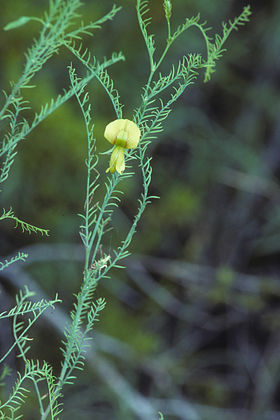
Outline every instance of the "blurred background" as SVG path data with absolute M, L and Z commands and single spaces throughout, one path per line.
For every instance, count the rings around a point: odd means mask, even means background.
M 127 269 L 112 272 L 112 277 L 98 285 L 97 296 L 106 296 L 107 304 L 95 332 L 86 368 L 73 387 L 65 388 L 65 411 L 61 418 L 77 417 L 81 420 L 153 419 L 159 409 L 167 420 L 280 420 L 280 260 L 280 112 L 280 1 L 250 1 L 253 14 L 250 23 L 231 36 L 226 45 L 228 49 L 209 83 L 204 84 L 202 77 L 186 92 L 165 124 L 165 132 L 152 144 L 153 166 L 152 194 L 161 196 L 145 212 L 131 248 L 132 256 L 125 261 Z M 78 107 L 73 98 L 39 127 L 20 145 L 17 158 L 1 194 L 1 207 L 12 207 L 19 218 L 51 230 L 48 238 L 25 234 L 8 222 L 1 222 L 0 251 L 3 258 L 21 249 L 27 250 L 30 256 L 26 264 L 16 266 L 14 274 L 2 273 L 0 302 L 1 311 L 11 306 L 17 289 L 26 284 L 40 296 L 44 294 L 52 298 L 57 291 L 64 302 L 59 309 L 38 322 L 32 333 L 34 338 L 31 357 L 49 360 L 58 372 L 60 360 L 59 341 L 65 315 L 72 307 L 72 293 L 78 290 L 82 275 L 82 250 L 78 232 L 85 191 L 85 175 L 86 137 Z M 119 1 L 123 8 L 116 18 L 84 43 L 99 59 L 113 51 L 123 51 L 127 62 L 114 65 L 109 70 L 121 95 L 125 118 L 132 118 L 133 110 L 140 102 L 141 86 L 145 83 L 148 72 L 147 54 L 136 23 L 135 0 Z M 5 32 L 1 29 L 0 44 L 0 79 L 2 88 L 8 89 L 8 82 L 19 77 L 24 61 L 23 53 L 36 35 L 38 28 L 35 22 L 13 31 Z M 186 17 L 199 13 L 215 31 L 220 31 L 220 23 L 239 14 L 247 2 L 240 0 L 173 0 L 173 30 Z M 67 66 L 73 59 L 66 50 L 52 59 L 34 81 L 38 87 L 28 91 L 28 98 L 35 109 L 69 85 Z M 130 224 L 136 208 L 141 180 L 137 175 L 124 185 L 125 193 L 120 207 L 113 217 L 113 230 L 107 234 L 104 252 L 109 252 L 113 245 L 122 239 Z M 110 102 L 94 80 L 89 87 L 95 119 L 95 131 L 98 150 L 108 150 L 103 135 L 105 125 L 114 118 Z M 12 0 L 1 4 L 0 27 L 22 15 L 41 16 L 48 4 L 47 0 Z M 163 73 L 184 54 L 195 51 L 205 52 L 202 38 L 195 30 L 191 30 L 175 43 L 163 67 Z M 166 29 L 161 0 L 151 0 L 153 29 L 159 49 L 163 48 Z M 86 19 L 96 19 L 112 7 L 112 0 L 101 2 L 88 0 L 80 10 Z M 0 333 L 1 354 L 12 339 L 10 323 L 1 322 Z M 38 419 L 38 408 L 30 395 L 24 419 Z M 9 364 L 14 372 L 21 367 L 15 355 L 10 355 Z M 108 166 L 108 155 L 100 158 L 100 172 Z M 13 371 L 7 382 L 13 383 Z M 77 65 L 80 75 L 85 70 Z

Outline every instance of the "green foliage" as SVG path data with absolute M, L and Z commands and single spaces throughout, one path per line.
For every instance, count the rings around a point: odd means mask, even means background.
M 26 286 L 24 292 L 20 291 L 18 296 L 16 298 L 16 306 L 11 309 L 10 311 L 1 313 L 0 318 L 4 318 L 13 317 L 13 329 L 15 342 L 9 349 L 4 356 L 1 356 L 0 363 L 4 361 L 6 357 L 10 354 L 16 345 L 19 349 L 21 357 L 25 358 L 25 354 L 29 349 L 31 347 L 24 347 L 29 340 L 27 333 L 40 316 L 49 308 L 53 308 L 55 304 L 61 302 L 56 295 L 55 300 L 48 300 L 42 299 L 41 301 L 33 303 L 28 300 L 35 294 L 29 291 Z M 18 317 L 24 315 L 29 315 L 27 325 L 20 319 Z
M 28 254 L 22 252 L 18 252 L 18 254 L 14 256 L 7 260 L 7 258 L 4 262 L 0 262 L 0 271 L 4 270 L 6 268 L 10 265 L 14 263 L 14 262 L 21 261 L 25 261 L 28 256 Z
M 18 379 L 14 386 L 10 396 L 8 400 L 0 406 L 0 419 L 13 418 L 21 418 L 19 417 L 15 417 L 16 413 L 25 401 L 28 390 L 23 383 L 28 379 L 37 381 L 37 382 L 41 381 L 44 377 L 46 373 L 46 364 L 40 366 L 38 361 L 26 361 L 24 370 L 23 374 L 18 373 Z M 8 414 L 12 417 L 5 417 L 9 415 Z
M 24 25 L 32 20 L 36 20 L 42 23 L 44 23 L 42 20 L 35 17 L 34 17 L 23 16 L 18 19 L 14 21 L 7 24 L 3 29 L 6 31 L 18 28 L 19 27 Z
M 49 11 L 44 14 L 43 19 L 23 16 L 5 26 L 6 30 L 17 28 L 32 20 L 39 20 L 42 26 L 39 36 L 27 52 L 22 75 L 12 86 L 10 93 L 5 93 L 5 101 L 0 114 L 0 120 L 5 131 L 0 149 L 2 160 L 0 182 L 4 182 L 8 177 L 17 153 L 17 145 L 50 115 L 72 97 L 76 98 L 83 121 L 87 143 L 85 201 L 81 217 L 80 235 L 85 251 L 84 265 L 80 289 L 75 295 L 75 300 L 61 345 L 62 358 L 60 374 L 56 377 L 48 364 L 27 359 L 27 353 L 30 349 L 29 331 L 40 316 L 49 308 L 60 302 L 58 298 L 33 303 L 29 301 L 33 294 L 27 289 L 17 297 L 16 306 L 9 311 L 0 314 L 0 318 L 12 318 L 14 343 L 2 358 L 1 362 L 16 348 L 25 365 L 24 373 L 20 374 L 8 400 L 0 406 L 2 418 L 21 418 L 18 412 L 24 403 L 29 390 L 25 384 L 27 378 L 31 381 L 39 403 L 41 420 L 56 419 L 63 409 L 62 402 L 64 386 L 74 384 L 77 372 L 83 370 L 91 332 L 105 306 L 105 300 L 101 298 L 95 299 L 96 288 L 100 281 L 109 277 L 113 269 L 122 267 L 122 260 L 130 255 L 130 246 L 144 211 L 156 196 L 149 193 L 152 177 L 152 160 L 149 149 L 150 145 L 164 129 L 164 125 L 176 102 L 197 78 L 201 71 L 205 71 L 205 81 L 209 80 L 215 68 L 216 61 L 224 51 L 223 45 L 232 31 L 247 21 L 250 14 L 249 6 L 233 21 L 223 25 L 223 35 L 216 35 L 213 42 L 204 23 L 199 23 L 199 15 L 188 19 L 173 32 L 171 28 L 172 2 L 167 0 L 163 4 L 168 30 L 165 49 L 155 58 L 158 49 L 154 35 L 150 33 L 149 1 L 138 0 L 136 5 L 138 21 L 146 46 L 151 68 L 134 114 L 134 120 L 141 130 L 141 141 L 138 148 L 127 151 L 126 158 L 128 170 L 122 174 L 116 173 L 106 175 L 100 172 L 99 165 L 104 156 L 97 150 L 92 111 L 87 85 L 94 77 L 109 97 L 116 118 L 122 118 L 124 107 L 120 100 L 120 95 L 108 71 L 109 66 L 125 59 L 121 53 L 113 53 L 111 57 L 100 61 L 83 47 L 82 39 L 84 35 L 91 35 L 93 30 L 98 29 L 107 21 L 113 19 L 120 8 L 115 6 L 101 19 L 86 24 L 80 20 L 77 11 L 81 5 L 80 0 L 50 0 Z M 39 113 L 35 113 L 31 119 L 27 118 L 30 104 L 24 96 L 24 89 L 34 88 L 33 79 L 49 59 L 60 52 L 61 47 L 65 47 L 86 70 L 86 75 L 78 76 L 78 71 L 72 63 L 68 68 L 71 86 L 56 98 L 43 105 Z M 107 233 L 111 228 L 112 220 L 124 194 L 124 182 L 133 182 L 136 171 L 141 177 L 141 189 L 133 217 L 121 240 L 106 254 L 102 252 Z M 174 41 L 192 27 L 198 28 L 203 35 L 207 48 L 207 57 L 203 58 L 200 53 L 189 54 L 181 57 L 176 65 L 172 65 L 168 73 L 163 76 L 159 69 Z M 0 220 L 11 219 L 25 231 L 48 235 L 48 231 L 17 219 L 11 208 L 0 216 Z M 0 264 L 0 271 L 19 260 L 23 260 L 28 256 L 22 252 Z M 48 388 L 47 397 L 43 396 L 43 385 Z M 102 198 L 97 201 L 95 197 L 100 191 Z
M 13 317 L 21 315 L 21 316 L 32 313 L 33 314 L 37 311 L 41 311 L 42 314 L 47 308 L 51 307 L 56 303 L 61 302 L 57 298 L 51 302 L 44 300 L 40 300 L 42 301 L 33 303 L 25 300 L 35 295 L 34 293 L 29 291 L 27 287 L 25 287 L 25 292 L 19 291 L 19 297 L 17 297 L 17 302 L 16 306 L 9 310 L 4 312 L 0 313 L 0 319 L 8 318 L 9 317 Z
M 15 216 L 13 210 L 10 208 L 7 212 L 4 208 L 1 217 L 0 215 L 0 220 L 9 219 L 13 220 L 15 222 L 15 226 L 16 228 L 19 224 L 23 232 L 28 232 L 29 234 L 34 233 L 40 233 L 47 236 L 49 235 L 49 231 L 48 230 L 37 227 L 30 224 L 21 220 Z
M 249 18 L 251 14 L 250 6 L 246 6 L 240 16 L 235 18 L 234 20 L 227 23 L 222 23 L 222 35 L 216 34 L 214 42 L 210 42 L 210 40 L 205 36 L 206 40 L 208 57 L 206 65 L 205 82 L 210 81 L 211 75 L 215 70 L 216 61 L 221 58 L 226 49 L 223 48 L 224 44 L 233 30 L 237 30 L 239 26 L 242 26 L 249 21 Z

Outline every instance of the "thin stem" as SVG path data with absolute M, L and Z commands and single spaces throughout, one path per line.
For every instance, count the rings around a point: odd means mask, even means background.
M 86 240 L 85 249 L 86 250 L 85 257 L 85 261 L 84 268 L 86 271 L 89 267 L 90 248 L 89 243 L 89 238 L 90 234 L 89 229 L 89 220 L 90 202 L 89 198 L 90 188 L 90 166 L 89 162 L 90 156 L 90 148 L 88 145 L 88 156 L 87 175 L 86 196 L 85 220 L 85 236 Z
M 106 194 L 97 220 L 95 224 L 95 227 L 92 233 L 92 235 L 90 241 L 90 249 L 92 249 L 94 240 L 98 230 L 108 203 L 116 186 L 118 183 L 120 178 L 118 174 L 115 174 L 114 177 L 113 182 L 112 182 L 110 187 Z M 92 263 L 95 262 L 91 258 Z M 96 254 L 96 250 L 94 254 L 95 256 Z
M 13 320 L 13 329 L 15 337 L 15 341 L 18 346 L 20 353 L 25 363 L 26 364 L 27 364 L 27 360 L 25 356 L 24 350 L 20 343 L 20 341 L 17 336 L 16 333 L 16 326 L 17 316 L 15 316 Z M 32 381 L 36 392 L 39 404 L 41 415 L 44 411 L 44 408 L 42 403 L 42 399 L 40 393 L 39 388 L 35 379 L 32 376 Z
M 53 400 L 55 400 L 60 392 L 67 379 L 67 377 L 71 373 L 72 369 L 67 373 L 67 368 L 68 370 L 70 360 L 73 352 L 73 349 L 75 345 L 75 341 L 71 332 L 77 329 L 80 323 L 83 308 L 85 303 L 87 299 L 89 288 L 89 283 L 91 278 L 87 270 L 84 275 L 84 279 L 82 288 L 80 294 L 78 295 L 77 302 L 76 310 L 73 319 L 70 333 L 69 334 L 66 346 L 66 352 L 63 363 L 60 375 L 53 394 Z M 51 408 L 50 402 L 46 409 L 41 416 L 41 420 L 46 420 Z
M 167 26 L 168 30 L 167 43 L 169 43 L 171 38 L 171 30 L 170 21 L 171 20 L 167 19 Z

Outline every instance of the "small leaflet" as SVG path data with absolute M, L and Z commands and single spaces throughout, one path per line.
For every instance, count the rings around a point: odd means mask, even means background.
M 31 19 L 32 21 L 32 17 L 24 16 L 23 16 L 18 19 L 7 24 L 3 29 L 6 31 L 14 29 L 24 25 L 30 21 Z

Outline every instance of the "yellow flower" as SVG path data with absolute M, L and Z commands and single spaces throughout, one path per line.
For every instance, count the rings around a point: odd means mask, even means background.
M 141 134 L 140 130 L 137 125 L 133 122 L 129 120 L 125 119 L 117 119 L 107 125 L 105 129 L 104 136 L 109 142 L 115 146 L 112 153 L 110 161 L 110 165 L 106 172 L 110 171 L 112 174 L 116 171 L 121 174 L 125 170 L 124 153 L 125 149 L 136 148 L 138 145 Z
M 124 148 L 120 146 L 118 146 L 114 148 L 110 159 L 110 165 L 108 169 L 105 171 L 107 172 L 110 170 L 111 173 L 114 173 L 116 171 L 121 174 L 124 170 L 125 169 L 124 154 Z

